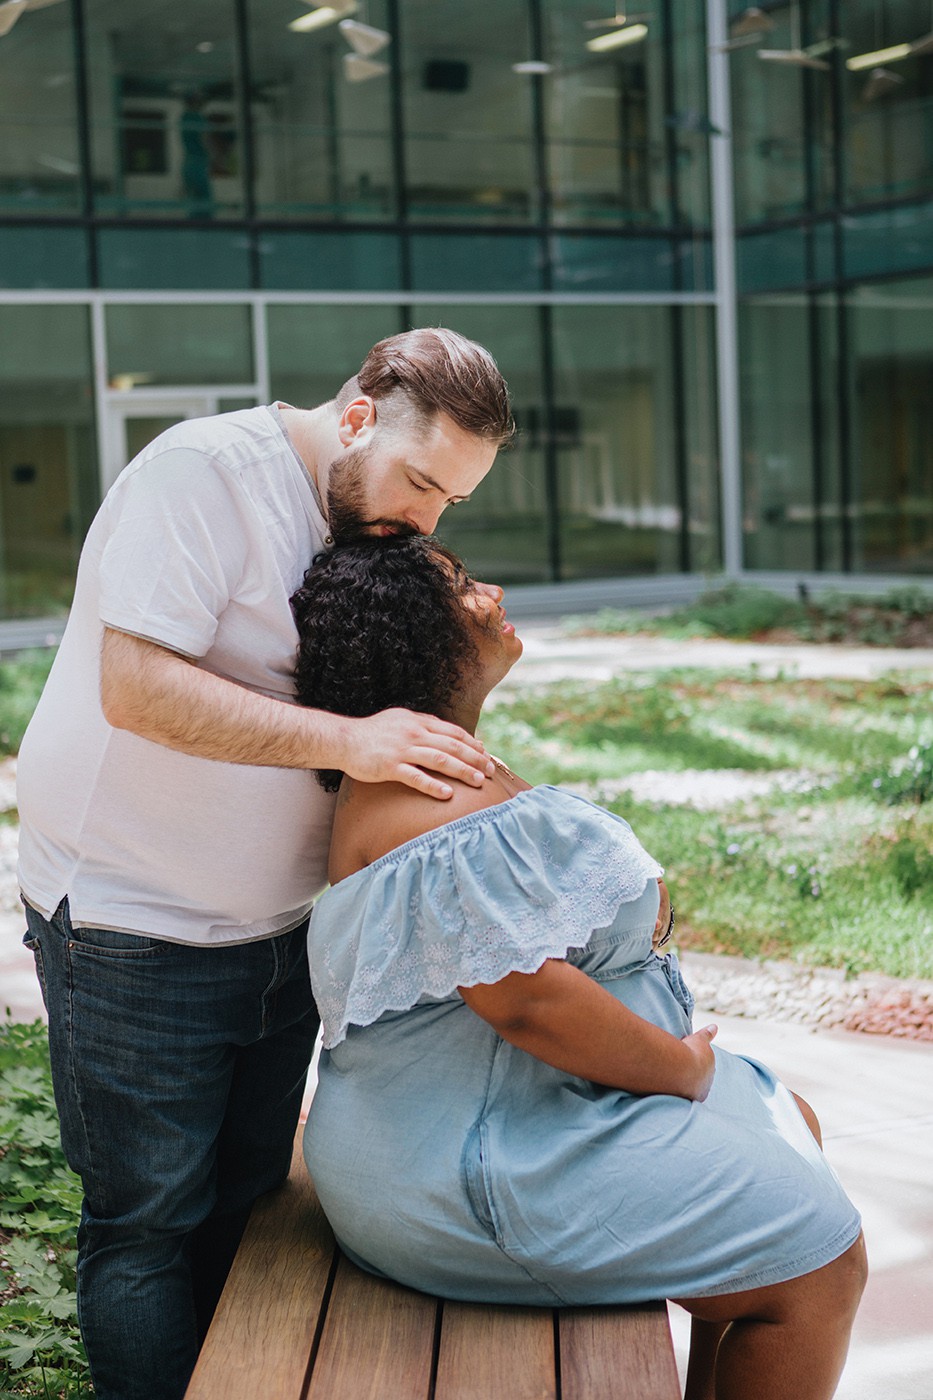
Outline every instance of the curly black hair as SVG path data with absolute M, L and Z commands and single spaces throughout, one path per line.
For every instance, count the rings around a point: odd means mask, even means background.
M 461 600 L 471 581 L 460 560 L 436 539 L 422 536 L 369 537 L 317 554 L 291 601 L 299 636 L 295 677 L 297 698 L 302 705 L 360 718 L 396 706 L 443 716 L 465 670 L 478 658 Z M 327 791 L 336 791 L 343 775 L 339 770 L 317 769 L 318 780 Z

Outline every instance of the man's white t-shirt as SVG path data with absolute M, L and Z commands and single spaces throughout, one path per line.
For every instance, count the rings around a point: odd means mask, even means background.
M 287 930 L 301 921 L 324 885 L 334 802 L 309 771 L 233 764 L 192 757 L 110 726 L 101 713 L 99 659 L 104 625 L 154 641 L 253 691 L 294 704 L 293 676 L 297 638 L 289 602 L 314 554 L 324 547 L 327 528 L 308 474 L 283 428 L 275 406 L 177 424 L 150 444 L 119 476 L 90 528 L 79 566 L 73 607 L 57 659 L 22 745 L 17 769 L 21 826 L 19 879 L 24 896 L 48 918 L 67 894 L 73 925 L 123 930 L 186 943 L 218 944 L 245 941 Z

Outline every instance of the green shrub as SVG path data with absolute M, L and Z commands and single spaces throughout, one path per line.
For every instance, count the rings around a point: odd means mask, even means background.
M 801 620 L 803 613 L 801 604 L 755 586 L 727 584 L 720 588 L 704 593 L 689 610 L 690 617 L 712 634 L 728 638 L 748 638 L 772 629 L 793 626 Z
M 0 662 L 0 754 L 14 754 L 18 751 L 22 738 L 47 678 L 55 655 L 55 648 L 20 653 L 15 660 Z
M 924 803 L 933 799 L 933 742 L 921 742 L 912 746 L 905 757 L 896 759 L 880 774 L 875 775 L 871 780 L 871 788 L 878 797 L 892 805 L 904 802 Z
M 92 1395 L 86 1361 L 77 1326 L 75 1287 L 75 1237 L 81 1206 L 80 1182 L 68 1169 L 62 1153 L 48 1061 L 47 1037 L 42 1022 L 30 1025 L 0 1024 L 0 1149 L 0 1284 L 6 1299 L 0 1309 L 0 1396 L 47 1400 L 53 1397 L 81 1400 Z

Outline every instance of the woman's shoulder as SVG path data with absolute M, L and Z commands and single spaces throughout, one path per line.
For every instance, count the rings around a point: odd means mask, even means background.
M 453 794 L 447 801 L 432 798 L 400 783 L 364 783 L 345 778 L 342 782 L 335 817 L 330 854 L 329 879 L 334 884 L 420 836 L 502 802 L 502 796 L 488 778 L 480 788 L 458 782 L 452 782 Z

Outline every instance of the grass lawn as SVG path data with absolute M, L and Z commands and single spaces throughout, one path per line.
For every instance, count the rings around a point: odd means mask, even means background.
M 530 781 L 576 785 L 629 820 L 647 848 L 664 865 L 677 909 L 677 943 L 701 950 L 795 959 L 810 964 L 933 979 L 933 716 L 927 677 L 859 681 L 774 679 L 684 670 L 633 676 L 596 686 L 557 685 L 498 704 L 486 715 L 481 732 L 488 746 Z M 718 810 L 700 811 L 678 800 L 687 775 L 702 791 L 702 771 L 726 769 L 774 777 L 777 787 Z M 620 779 L 650 770 L 650 800 L 618 791 Z

